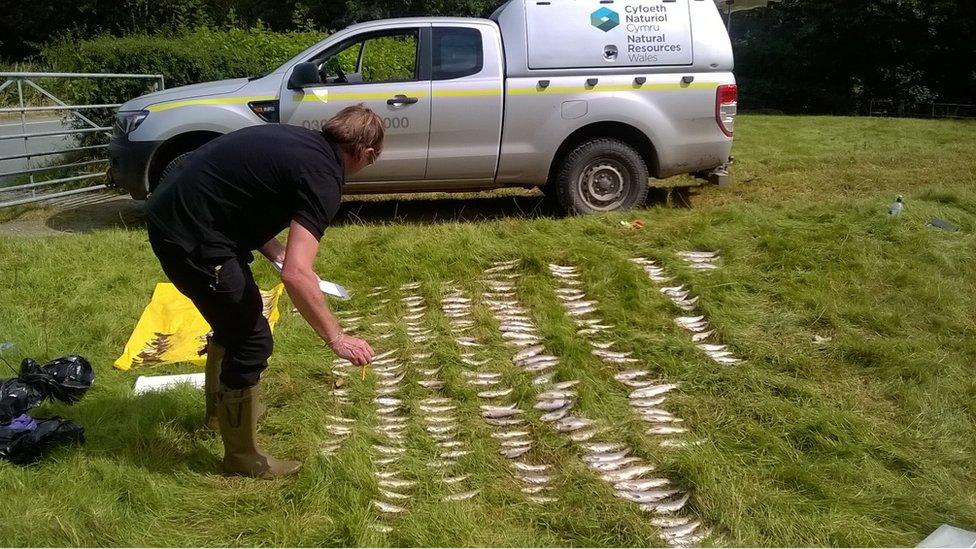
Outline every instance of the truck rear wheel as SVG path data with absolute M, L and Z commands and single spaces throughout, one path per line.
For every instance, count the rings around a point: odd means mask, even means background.
M 564 159 L 555 183 L 560 205 L 570 214 L 623 211 L 644 205 L 648 191 L 648 170 L 641 156 L 629 145 L 619 140 L 607 138 L 598 138 L 583 143 L 577 147 Z

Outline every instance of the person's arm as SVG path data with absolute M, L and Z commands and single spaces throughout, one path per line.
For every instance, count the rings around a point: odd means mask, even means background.
M 318 283 L 319 279 L 313 269 L 313 264 L 319 248 L 319 241 L 311 232 L 300 223 L 293 221 L 290 227 L 281 278 L 292 301 L 302 316 L 315 331 L 339 357 L 349 360 L 356 365 L 362 366 L 371 363 L 374 353 L 367 342 L 344 334 L 337 320 L 328 307 Z
M 277 238 L 273 238 L 259 248 L 259 252 L 263 255 L 270 261 L 273 263 L 283 263 L 286 256 L 286 249 Z

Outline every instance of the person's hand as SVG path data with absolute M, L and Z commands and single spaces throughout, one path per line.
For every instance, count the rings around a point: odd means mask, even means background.
M 372 362 L 374 352 L 370 345 L 364 340 L 341 334 L 329 343 L 330 348 L 341 358 L 348 360 L 357 366 L 364 366 Z

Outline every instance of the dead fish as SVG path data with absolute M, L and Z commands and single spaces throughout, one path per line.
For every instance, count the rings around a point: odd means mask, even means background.
M 652 511 L 662 513 L 673 513 L 683 508 L 690 498 L 690 494 L 685 494 L 685 495 L 677 498 L 656 503 L 641 505 L 640 509 L 646 511 Z
M 523 366 L 522 369 L 528 372 L 540 372 L 550 368 L 559 363 L 556 361 L 552 361 L 548 362 L 538 362 L 528 365 Z
M 663 396 L 653 398 L 635 399 L 630 399 L 630 406 L 637 408 L 651 408 L 659 405 L 663 403 L 667 398 Z
M 677 493 L 677 490 L 667 489 L 661 490 L 651 490 L 639 492 L 618 491 L 616 494 L 620 498 L 637 503 L 653 503 L 658 502 Z
M 517 361 L 513 360 L 513 364 L 517 366 L 529 366 L 541 363 L 554 364 L 559 362 L 559 358 L 555 356 L 547 354 L 538 354 L 525 359 L 519 360 Z
M 460 346 L 471 347 L 483 347 L 483 345 L 479 343 L 473 338 L 457 338 L 456 341 Z
M 575 431 L 593 424 L 593 421 L 585 418 L 575 417 L 569 417 L 557 421 L 554 426 L 558 432 L 570 432 Z
M 730 351 L 704 351 L 709 357 L 714 359 L 731 357 L 734 354 Z
M 382 479 L 377 482 L 379 487 L 386 488 L 404 488 L 413 486 L 417 483 L 415 481 L 411 481 L 395 479 Z
M 483 416 L 487 418 L 496 419 L 509 417 L 520 414 L 522 411 L 519 409 L 514 407 L 514 403 L 511 407 L 499 406 L 481 406 Z
M 428 376 L 434 376 L 438 374 L 441 369 L 442 368 L 424 369 L 418 368 L 418 370 L 417 371 L 423 375 Z
M 388 499 L 398 499 L 402 500 L 411 498 L 411 496 L 387 490 L 380 488 L 379 491 L 382 496 Z
M 725 365 L 737 364 L 742 361 L 736 358 L 726 357 L 721 358 L 713 358 L 714 361 Z
M 624 352 L 616 352 L 598 349 L 594 349 L 591 351 L 593 355 L 603 358 L 626 358 L 633 354 L 632 351 Z
M 502 374 L 498 372 L 482 372 L 462 371 L 462 376 L 466 378 L 489 379 L 500 379 L 502 376 Z
M 442 424 L 446 423 L 457 422 L 456 417 L 452 416 L 427 416 L 423 419 L 429 424 Z
M 489 391 L 481 391 L 476 395 L 480 398 L 497 398 L 501 397 L 506 396 L 512 393 L 514 389 L 510 388 L 506 389 Z
M 576 397 L 577 395 L 576 391 L 569 389 L 558 389 L 553 387 L 537 395 L 537 400 L 547 400 L 564 399 Z
M 591 346 L 597 349 L 603 350 L 607 350 L 617 342 L 615 341 L 608 342 L 590 342 Z
M 531 447 L 526 446 L 524 447 L 502 449 L 499 453 L 506 458 L 513 459 L 519 457 L 530 451 Z
M 455 460 L 442 460 L 432 460 L 428 462 L 428 466 L 435 468 L 443 469 L 450 468 L 456 466 L 458 462 Z
M 552 477 L 544 475 L 527 475 L 523 476 L 519 476 L 520 480 L 528 484 L 535 485 L 540 485 L 547 484 L 551 481 Z
M 397 455 L 401 454 L 405 452 L 405 448 L 397 448 L 385 446 L 384 445 L 374 444 L 373 448 L 380 453 L 387 455 Z
M 396 352 L 395 350 L 391 350 L 380 354 L 373 357 L 373 363 L 374 364 L 378 361 L 391 356 Z
M 463 446 L 463 442 L 457 441 L 452 440 L 450 441 L 439 441 L 435 443 L 438 447 L 447 449 L 450 448 L 455 448 Z
M 379 415 L 388 415 L 394 413 L 401 406 L 397 405 L 398 406 L 384 407 L 378 407 L 375 412 Z
M 502 332 L 502 338 L 507 340 L 514 341 L 529 341 L 533 344 L 537 343 L 542 340 L 538 335 L 529 333 L 517 332 Z
M 598 434 L 598 430 L 594 429 L 588 429 L 586 430 L 580 430 L 570 433 L 569 436 L 570 439 L 575 442 L 583 442 L 589 440 Z
M 460 493 L 448 495 L 443 498 L 443 501 L 447 502 L 454 501 L 460 501 L 469 499 L 479 494 L 481 489 L 476 489 L 469 491 Z
M 377 465 L 381 466 L 385 466 L 394 463 L 400 459 L 400 456 L 389 456 L 391 457 L 379 458 L 373 459 L 373 462 Z
M 701 525 L 700 521 L 694 521 L 682 525 L 666 528 L 662 528 L 660 533 L 662 537 L 667 540 L 680 540 L 692 534 Z
M 692 325 L 700 323 L 706 318 L 702 315 L 698 316 L 690 317 L 678 317 L 673 320 L 680 326 Z
M 678 286 L 668 287 L 664 287 L 660 288 L 660 292 L 664 294 L 669 295 L 675 294 L 684 291 L 684 286 L 680 285 Z
M 702 350 L 706 352 L 722 352 L 727 350 L 727 345 L 721 344 L 698 344 L 697 347 Z
M 384 513 L 394 514 L 398 514 L 406 512 L 405 508 L 400 507 L 384 502 L 373 500 L 374 506 L 380 511 Z
M 583 460 L 591 463 L 611 461 L 615 461 L 623 458 L 630 452 L 630 448 L 628 447 L 617 451 L 611 452 L 593 452 L 584 456 Z
M 568 310 L 568 314 L 572 316 L 580 316 L 594 312 L 597 310 L 596 308 L 591 306 L 592 307 L 584 307 L 572 309 Z
M 338 423 L 351 424 L 355 423 L 356 420 L 333 415 L 327 415 L 326 418 L 334 422 Z
M 440 455 L 441 458 L 452 458 L 461 457 L 470 454 L 470 451 L 464 450 L 454 450 L 452 451 L 442 452 Z
M 374 398 L 373 402 L 385 406 L 398 406 L 402 404 L 402 400 L 396 398 L 386 397 L 381 398 Z
M 392 386 L 390 387 L 377 387 L 376 391 L 378 395 L 387 396 L 393 394 L 399 393 L 399 388 L 396 386 Z
M 678 384 L 664 384 L 660 385 L 654 385 L 638 389 L 630 393 L 629 397 L 632 399 L 651 398 L 671 391 L 677 388 Z
M 416 383 L 426 388 L 433 389 L 442 389 L 445 385 L 443 381 L 437 380 L 421 380 Z
M 664 486 L 668 486 L 670 483 L 667 479 L 661 478 L 654 478 L 650 479 L 637 479 L 618 482 L 614 484 L 615 489 L 622 491 L 637 492 L 642 492 L 657 488 Z
M 470 475 L 461 475 L 450 477 L 443 478 L 443 482 L 447 484 L 454 484 L 462 482 L 470 477 Z
M 471 299 L 469 298 L 458 296 L 449 296 L 441 299 L 442 303 L 465 304 L 471 303 Z
M 620 372 L 614 375 L 614 379 L 621 382 L 626 381 L 630 381 L 646 377 L 651 375 L 651 372 L 646 370 L 625 370 L 627 371 Z
M 656 426 L 648 429 L 646 434 L 661 435 L 680 434 L 685 433 L 689 430 L 681 427 L 663 426 Z
M 685 516 L 684 517 L 678 516 L 680 517 L 655 517 L 649 520 L 651 524 L 659 528 L 671 528 L 687 524 L 693 520 L 689 517 Z
M 452 402 L 451 399 L 444 397 L 430 397 L 422 400 L 421 402 L 424 404 L 433 405 L 437 405 L 448 404 Z
M 626 447 L 623 443 L 592 443 L 584 445 L 584 448 L 591 452 L 614 452 Z
M 537 494 L 543 491 L 551 489 L 551 486 L 540 485 L 538 486 L 525 486 L 520 488 L 521 492 L 531 495 Z
M 516 461 L 511 464 L 517 470 L 527 472 L 540 472 L 548 470 L 551 466 L 547 464 L 530 464 L 523 462 Z
M 603 480 L 614 483 L 627 480 L 632 480 L 643 474 L 654 471 L 654 467 L 650 465 L 639 465 L 616 471 L 606 473 L 600 476 Z
M 490 359 L 475 360 L 467 358 L 461 358 L 461 362 L 467 365 L 473 366 L 477 367 L 488 363 Z
M 545 348 L 541 345 L 534 345 L 521 350 L 515 354 L 513 358 L 513 362 L 517 363 L 524 360 L 542 353 Z
M 499 443 L 503 448 L 514 448 L 521 447 L 532 446 L 533 442 L 531 440 L 519 439 L 515 439 L 511 440 L 505 440 Z
M 420 287 L 420 282 L 412 282 L 410 283 L 405 283 L 401 284 L 400 289 L 403 290 L 412 290 L 416 289 Z
M 535 409 L 547 412 L 549 412 L 562 409 L 572 404 L 572 400 L 568 398 L 553 398 L 555 399 L 538 400 L 533 406 Z
M 548 374 L 543 374 L 536 377 L 532 380 L 532 385 L 545 385 L 550 384 L 554 375 L 553 373 L 546 373 Z
M 553 497 L 534 496 L 530 496 L 528 499 L 534 503 L 542 504 L 547 503 L 558 501 L 557 498 Z
M 456 427 L 452 425 L 441 426 L 439 425 L 429 425 L 424 428 L 430 433 L 439 434 L 443 434 L 453 430 Z
M 529 431 L 503 431 L 501 432 L 495 432 L 490 435 L 493 438 L 502 440 L 506 440 L 518 438 L 529 435 Z
M 715 330 L 711 330 L 706 332 L 700 332 L 692 335 L 692 341 L 696 343 L 704 340 L 713 335 L 714 331 Z
M 339 436 L 344 436 L 349 434 L 352 432 L 352 428 L 334 425 L 326 425 L 326 431 L 334 435 Z
M 469 385 L 482 386 L 491 386 L 499 384 L 500 380 L 497 379 L 485 378 L 468 379 L 467 382 Z
M 540 420 L 544 422 L 553 422 L 558 421 L 564 418 L 569 414 L 572 409 L 571 402 L 570 404 L 560 409 L 554 410 L 540 416 Z
M 641 461 L 640 457 L 630 456 L 613 461 L 609 461 L 590 463 L 589 467 L 595 471 L 600 472 L 606 472 L 615 471 L 627 466 Z

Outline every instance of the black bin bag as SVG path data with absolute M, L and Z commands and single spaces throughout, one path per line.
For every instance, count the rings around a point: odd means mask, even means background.
M 6 424 L 0 426 L 0 458 L 22 466 L 39 460 L 58 445 L 84 442 L 84 428 L 73 422 L 57 417 L 36 420 L 25 414 Z
M 30 409 L 39 405 L 45 396 L 44 391 L 32 384 L 27 383 L 19 379 L 0 380 L 0 425 L 6 424 L 26 412 Z
M 83 357 L 71 355 L 59 358 L 41 365 L 32 359 L 27 358 L 22 361 L 19 379 L 43 391 L 44 395 L 69 404 L 76 402 L 81 399 L 94 382 L 95 375 L 91 364 Z

